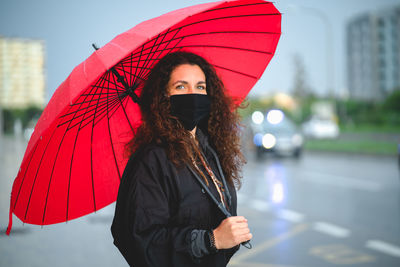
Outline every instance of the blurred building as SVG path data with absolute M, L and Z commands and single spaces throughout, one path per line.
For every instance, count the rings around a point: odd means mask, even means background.
M 44 107 L 45 102 L 45 94 L 44 45 L 44 41 L 14 38 L 6 38 L 0 36 L 0 107 L 7 108 L 24 108 L 30 106 Z
M 378 11 L 374 13 L 366 13 L 353 18 L 348 22 L 346 31 L 347 51 L 347 76 L 350 97 L 354 99 L 379 101 L 383 99 L 394 90 L 400 88 L 400 5 L 390 8 Z

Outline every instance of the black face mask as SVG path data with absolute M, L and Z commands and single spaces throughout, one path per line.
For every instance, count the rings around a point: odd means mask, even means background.
M 171 114 L 177 117 L 184 127 L 185 129 L 190 131 L 194 129 L 203 118 L 207 117 L 210 111 L 210 103 L 208 95 L 198 94 L 184 94 L 180 95 L 170 95 L 171 110 Z

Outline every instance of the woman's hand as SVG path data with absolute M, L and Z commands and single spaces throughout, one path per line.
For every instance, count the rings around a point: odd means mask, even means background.
M 248 227 L 247 220 L 242 216 L 233 216 L 223 220 L 219 226 L 215 229 L 213 231 L 215 239 L 215 245 L 217 249 L 228 249 L 233 247 L 252 238 L 252 235 Z

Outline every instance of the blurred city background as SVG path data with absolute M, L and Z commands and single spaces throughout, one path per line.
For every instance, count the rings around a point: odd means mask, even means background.
M 400 266 L 400 2 L 396 0 L 371 1 L 349 0 L 328 1 L 299 0 L 295 1 L 276 1 L 275 5 L 282 13 L 282 35 L 275 55 L 262 78 L 256 85 L 240 110 L 243 120 L 243 150 L 248 161 L 243 173 L 243 187 L 238 191 L 239 213 L 247 217 L 254 236 L 252 250 L 241 249 L 229 266 Z M 93 52 L 92 42 L 102 46 L 118 34 L 145 20 L 179 8 L 209 1 L 151 1 L 147 2 L 123 1 L 37 1 L 8 0 L 0 2 L 0 266 L 127 266 L 112 242 L 110 227 L 114 209 L 114 204 L 94 214 L 62 224 L 42 227 L 22 224 L 14 215 L 14 227 L 9 237 L 4 234 L 8 221 L 9 203 L 11 188 L 28 142 L 40 114 L 56 89 L 76 66 Z

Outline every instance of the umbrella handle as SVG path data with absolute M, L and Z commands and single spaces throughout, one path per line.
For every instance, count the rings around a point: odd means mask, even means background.
M 194 170 L 188 165 L 187 166 L 188 168 L 196 178 L 200 184 L 207 193 L 211 198 L 216 205 L 217 205 L 220 210 L 227 218 L 232 217 L 232 216 L 228 210 L 223 206 L 222 202 L 219 202 L 214 196 L 209 189 L 204 183 Z M 248 249 L 251 249 L 252 247 L 252 246 L 249 239 L 248 241 L 243 242 L 240 244 Z

